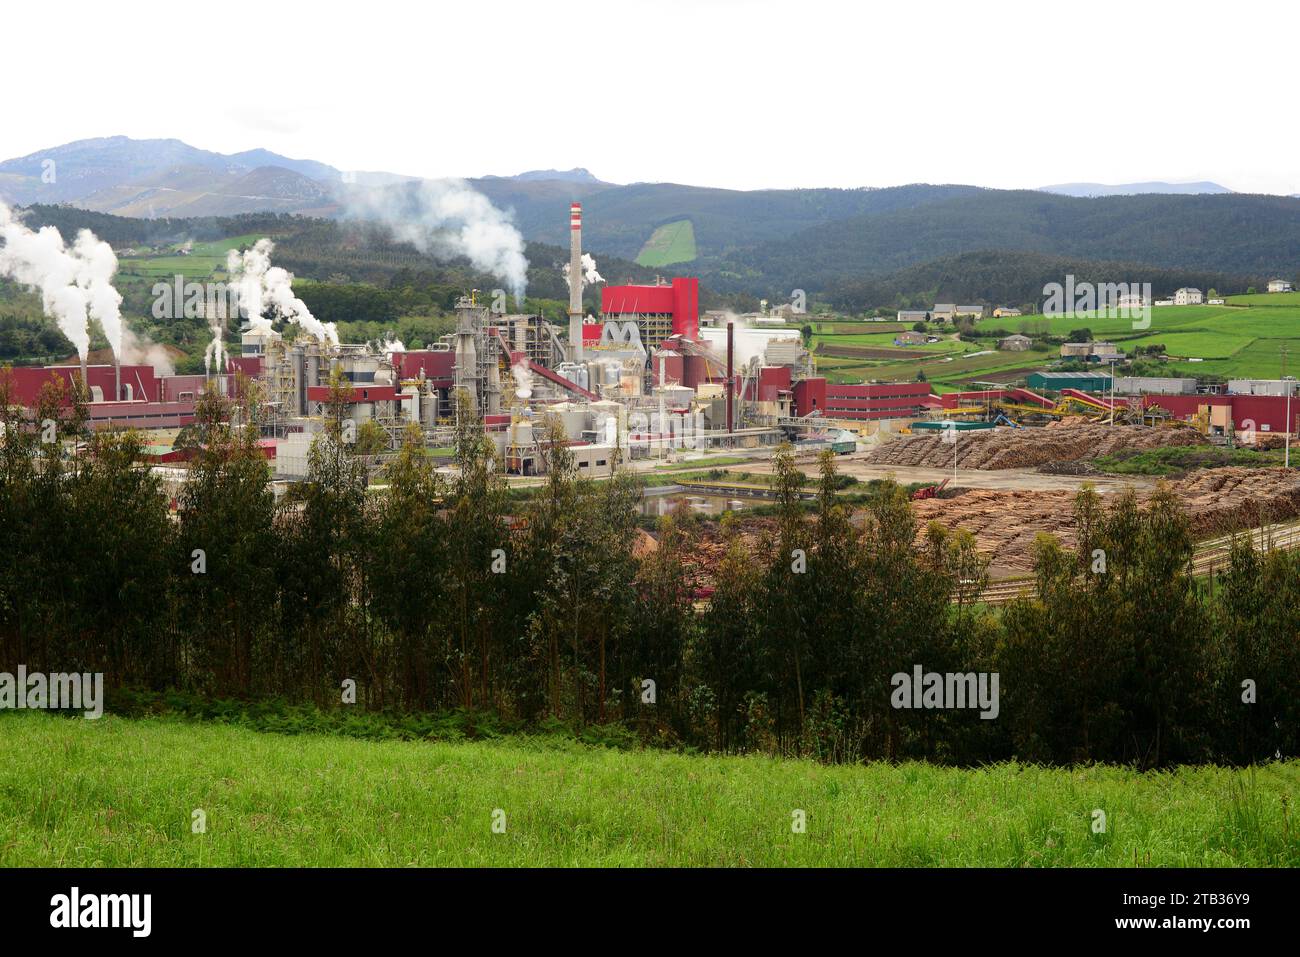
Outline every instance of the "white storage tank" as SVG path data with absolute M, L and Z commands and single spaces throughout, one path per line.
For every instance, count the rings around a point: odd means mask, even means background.
M 579 440 L 587 424 L 587 410 L 584 406 L 568 402 L 552 404 L 547 410 L 548 414 L 555 415 L 560 421 L 567 437 L 571 440 Z
M 589 377 L 586 364 L 574 363 L 561 363 L 555 370 L 557 374 L 584 389 L 589 389 Z
M 418 424 L 421 422 L 420 388 L 415 385 L 409 385 L 402 388 L 402 394 L 407 397 L 403 402 L 403 408 L 408 421 Z

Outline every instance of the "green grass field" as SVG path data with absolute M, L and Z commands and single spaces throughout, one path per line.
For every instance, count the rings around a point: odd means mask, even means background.
M 1134 348 L 1161 344 L 1165 346 L 1167 354 L 1172 357 L 1230 358 L 1257 340 L 1248 332 L 1234 330 L 1213 331 L 1206 330 L 1176 331 L 1145 336 L 1141 338 L 1124 340 L 1122 348 L 1129 352 Z
M 1094 314 L 1062 315 L 1035 315 L 1000 319 L 986 318 L 976 323 L 976 329 L 981 332 L 1001 329 L 1017 333 L 1022 327 L 1032 329 L 1045 329 L 1053 335 L 1066 335 L 1073 330 L 1086 327 L 1096 335 L 1113 336 L 1138 336 L 1187 327 L 1200 327 L 1224 318 L 1246 316 L 1249 311 L 1225 306 L 1167 306 L 1152 309 L 1150 326 L 1146 330 L 1135 328 L 1133 318 L 1099 316 Z
M 753 461 L 750 457 L 743 456 L 722 456 L 710 456 L 669 464 L 654 465 L 655 470 L 664 471 L 676 471 L 687 470 L 704 467 L 718 467 L 735 465 Z
M 645 267 L 655 268 L 674 264 L 694 261 L 697 254 L 693 223 L 689 220 L 681 220 L 658 227 L 644 245 L 636 258 L 638 264 Z
M 813 348 L 822 342 L 832 346 L 856 346 L 874 348 L 895 348 L 894 341 L 899 332 L 876 332 L 870 333 L 824 335 L 815 333 L 813 337 Z M 939 342 L 911 344 L 896 347 L 903 351 L 925 351 L 943 353 L 973 351 L 978 347 L 952 338 L 940 338 Z
M 549 738 L 460 743 L 370 742 L 331 736 L 279 736 L 228 726 L 106 716 L 96 721 L 11 712 L 0 718 L 0 866 L 273 866 L 544 865 L 935 866 L 1295 866 L 1300 864 L 1300 833 L 1287 811 L 1300 800 L 1300 764 L 1279 762 L 1252 771 L 1200 768 L 1150 774 L 1105 767 L 1065 770 L 1008 765 L 965 771 L 918 764 L 826 767 L 803 761 L 750 757 L 697 757 L 657 751 L 612 751 Z M 205 833 L 192 833 L 195 810 L 205 813 Z M 1094 811 L 1105 812 L 1105 833 L 1093 833 Z M 806 815 L 805 833 L 792 829 L 797 810 Z
M 1227 297 L 1227 303 L 1231 305 L 1256 306 L 1300 306 L 1300 292 L 1291 292 L 1287 293 L 1260 293 Z
M 1094 467 L 1103 472 L 1118 474 L 1133 474 L 1163 476 L 1178 476 L 1198 468 L 1239 467 L 1280 467 L 1284 465 L 1284 453 L 1280 450 L 1257 450 L 1246 448 L 1223 448 L 1211 446 L 1168 446 L 1138 451 L 1132 450 L 1117 454 L 1096 457 Z
M 150 278 L 169 277 L 180 274 L 192 279 L 206 278 L 219 271 L 224 273 L 227 252 L 231 249 L 249 246 L 260 238 L 260 234 L 249 234 L 217 241 L 193 244 L 189 255 L 171 255 L 122 258 L 119 262 L 119 273 L 125 276 L 134 276 Z
M 1277 378 L 1282 372 L 1281 349 L 1285 347 L 1291 357 L 1287 372 L 1294 372 L 1300 357 L 1300 297 L 1299 293 L 1233 298 L 1233 303 L 1246 299 L 1267 301 L 1256 306 L 1176 306 L 1153 308 L 1149 327 L 1134 329 L 1132 319 L 1091 315 L 984 319 L 975 325 L 978 332 L 992 334 L 1000 330 L 1042 332 L 1063 336 L 1076 329 L 1089 329 L 1094 337 L 1112 341 L 1130 355 L 1136 347 L 1164 346 L 1169 359 L 1161 364 L 1162 375 L 1175 376 L 1238 378 Z M 832 382 L 913 381 L 921 370 L 938 391 L 969 387 L 974 380 L 1015 378 L 1022 371 L 1047 367 L 1058 358 L 1058 351 L 992 352 L 997 343 L 991 339 L 966 343 L 945 339 L 939 343 L 902 347 L 899 351 L 939 353 L 933 358 L 866 359 L 818 356 L 817 366 Z M 814 335 L 814 348 L 819 344 L 881 348 L 892 347 L 891 334 L 838 323 L 833 332 L 829 324 Z

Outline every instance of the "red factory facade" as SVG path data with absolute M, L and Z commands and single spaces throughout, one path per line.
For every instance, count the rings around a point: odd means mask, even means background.
M 824 416 L 835 419 L 858 420 L 874 420 L 913 417 L 928 411 L 933 405 L 935 398 L 928 383 L 909 382 L 866 385 L 824 384 L 824 401 L 821 406 Z
M 1225 408 L 1235 429 L 1241 431 L 1252 428 L 1258 432 L 1281 433 L 1287 431 L 1288 397 L 1236 394 L 1215 395 L 1143 395 L 1142 400 L 1144 408 L 1158 407 L 1179 419 L 1189 419 L 1197 415 L 1202 407 Z M 1300 418 L 1300 398 L 1293 397 L 1290 401 L 1291 433 L 1296 432 L 1296 423 Z
M 87 406 L 88 424 L 93 427 L 112 426 L 143 428 L 176 428 L 193 422 L 196 400 L 204 390 L 207 380 L 204 375 L 183 375 L 159 376 L 152 366 L 123 364 L 120 369 L 121 397 L 115 400 L 114 393 L 117 374 L 112 365 L 92 365 L 87 368 L 86 377 L 92 400 Z M 61 381 L 66 395 L 71 396 L 74 377 L 80 377 L 80 367 L 75 365 L 15 368 L 0 371 L 0 377 L 7 377 L 11 401 L 29 407 L 37 407 L 43 387 L 55 380 Z M 234 386 L 233 376 L 215 376 L 221 389 L 231 390 Z
M 699 279 L 694 277 L 674 277 L 670 284 L 650 285 L 624 285 L 604 286 L 601 291 L 601 310 L 604 321 L 635 321 L 640 329 L 643 343 L 650 349 L 655 348 L 665 339 L 674 334 L 690 340 L 699 339 Z

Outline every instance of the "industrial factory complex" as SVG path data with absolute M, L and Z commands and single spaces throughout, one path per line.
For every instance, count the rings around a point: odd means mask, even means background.
M 432 449 L 451 446 L 456 425 L 467 414 L 481 420 L 508 472 L 522 476 L 545 472 L 547 443 L 561 441 L 571 448 L 581 474 L 609 474 L 616 462 L 692 449 L 769 446 L 788 438 L 808 444 L 836 439 L 826 428 L 827 387 L 795 332 L 773 338 L 733 326 L 701 336 L 698 279 L 680 277 L 656 284 L 603 286 L 599 318 L 584 313 L 581 207 L 574 203 L 571 214 L 570 306 L 568 336 L 539 315 L 497 313 L 472 290 L 456 303 L 456 330 L 424 350 L 329 342 L 302 332 L 289 341 L 264 322 L 247 324 L 237 354 L 227 355 L 205 375 L 162 375 L 149 365 L 60 365 L 12 369 L 11 396 L 32 407 L 52 375 L 71 388 L 79 374 L 87 385 L 89 425 L 174 431 L 194 420 L 197 399 L 206 387 L 233 396 L 248 382 L 259 383 L 258 421 L 264 432 L 263 446 L 278 478 L 303 478 L 310 446 L 322 429 L 333 381 L 344 383 L 351 422 L 375 424 L 387 435 L 391 451 L 414 424 Z
M 608 475 L 618 463 L 682 455 L 685 450 L 754 449 L 789 441 L 799 448 L 850 451 L 914 429 L 1019 427 L 1079 415 L 1142 423 L 1179 420 L 1197 425 L 1205 436 L 1288 432 L 1291 383 L 1234 382 L 1217 395 L 1198 394 L 1195 380 L 1121 379 L 1093 373 L 1034 373 L 1024 387 L 937 395 L 926 382 L 832 384 L 818 374 L 798 330 L 730 321 L 701 323 L 699 280 L 685 276 L 643 285 L 603 285 L 598 316 L 587 315 L 583 302 L 582 208 L 574 202 L 570 214 L 568 333 L 537 314 L 496 312 L 472 290 L 457 302 L 455 331 L 421 350 L 332 342 L 303 332 L 288 340 L 264 321 L 246 325 L 237 354 L 222 357 L 206 375 L 162 375 L 149 365 L 59 365 L 11 369 L 9 386 L 14 400 L 32 407 L 52 375 L 73 387 L 77 374 L 87 383 L 89 425 L 173 431 L 194 420 L 196 401 L 207 387 L 230 396 L 256 381 L 263 447 L 276 477 L 290 481 L 306 476 L 310 446 L 322 430 L 333 382 L 344 383 L 350 421 L 377 425 L 393 452 L 414 425 L 430 449 L 448 449 L 465 415 L 481 420 L 507 472 L 520 477 L 545 473 L 549 444 L 561 442 L 571 449 L 580 475 Z M 149 444 L 159 462 L 179 462 L 161 440 Z

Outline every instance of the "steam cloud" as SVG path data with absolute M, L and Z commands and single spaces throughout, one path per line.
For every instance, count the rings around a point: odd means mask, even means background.
M 523 360 L 513 365 L 511 371 L 516 383 L 516 396 L 521 399 L 530 399 L 533 393 L 532 380 L 532 374 L 528 366 Z
M 336 346 L 339 342 L 335 323 L 323 323 L 316 319 L 305 304 L 292 293 L 293 275 L 281 267 L 271 265 L 271 254 L 275 246 L 269 238 L 261 238 L 252 248 L 241 253 L 232 249 L 227 256 L 228 284 L 236 290 L 240 307 L 254 331 L 269 332 L 272 322 L 262 316 L 268 308 L 281 318 L 298 326 L 324 344 Z M 220 331 L 218 327 L 210 351 L 220 353 L 223 348 L 219 343 Z
M 111 283 L 117 268 L 117 259 L 110 246 L 88 230 L 81 230 L 72 246 L 68 247 L 57 229 L 49 225 L 34 232 L 16 219 L 10 208 L 0 202 L 0 273 L 40 293 L 45 314 L 54 319 L 59 329 L 73 344 L 83 361 L 89 352 L 89 318 L 98 322 L 116 358 L 121 359 L 123 343 L 123 326 L 120 311 L 122 298 Z
M 729 321 L 734 324 L 734 355 L 737 366 L 744 366 L 763 356 L 771 338 L 758 330 L 753 330 L 745 320 L 727 309 L 722 322 L 708 331 L 701 330 L 701 336 L 709 343 L 711 348 L 725 357 L 726 345 L 726 325 Z M 790 338 L 796 338 L 798 333 L 792 333 Z
M 176 374 L 171 358 L 164 347 L 145 337 L 139 337 L 128 327 L 123 327 L 123 353 L 121 359 L 124 364 L 145 364 L 153 367 L 159 375 L 167 376 Z
M 527 284 L 523 237 L 506 214 L 461 179 L 422 180 L 418 185 L 386 190 L 357 191 L 346 200 L 346 214 L 354 218 L 379 222 L 397 240 L 410 243 L 422 252 L 441 257 L 465 256 L 477 268 L 489 273 L 502 281 L 518 303 L 522 303 Z
M 594 258 L 589 253 L 583 253 L 581 258 L 583 277 L 583 286 L 605 281 L 598 271 Z M 563 266 L 562 271 L 564 279 L 568 282 L 571 269 L 570 264 L 566 262 Z
M 222 328 L 220 324 L 209 327 L 215 336 L 205 350 L 204 359 L 205 375 L 210 373 L 214 367 L 219 375 L 224 367 L 225 347 L 222 337 Z

